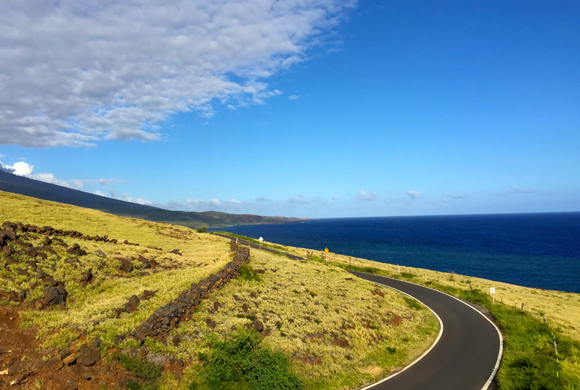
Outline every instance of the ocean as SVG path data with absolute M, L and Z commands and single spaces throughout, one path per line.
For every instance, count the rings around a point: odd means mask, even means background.
M 285 245 L 321 250 L 328 248 L 330 252 L 382 262 L 478 277 L 530 287 L 580 293 L 580 212 L 567 213 L 508 214 L 445 216 L 350 218 L 310 220 L 298 223 L 274 225 L 248 225 L 214 229 L 230 232 Z

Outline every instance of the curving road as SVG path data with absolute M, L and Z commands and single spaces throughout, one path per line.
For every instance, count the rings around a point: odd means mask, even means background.
M 436 313 L 443 325 L 439 340 L 429 352 L 413 364 L 396 374 L 364 389 L 383 390 L 482 390 L 488 389 L 499 365 L 503 348 L 503 344 L 501 334 L 495 325 L 480 312 L 467 304 L 451 296 L 429 288 L 398 280 L 364 273 L 351 272 L 361 278 L 402 291 L 422 302 Z

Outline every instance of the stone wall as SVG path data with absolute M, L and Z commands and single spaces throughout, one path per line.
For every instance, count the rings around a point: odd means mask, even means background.
M 156 310 L 147 320 L 138 327 L 132 335 L 137 339 L 142 341 L 147 337 L 161 339 L 166 337 L 169 331 L 176 327 L 179 322 L 184 319 L 191 318 L 191 314 L 195 311 L 202 299 L 207 298 L 212 290 L 220 288 L 229 281 L 237 277 L 241 266 L 249 263 L 250 251 L 248 247 L 239 246 L 235 254 L 234 259 L 218 272 L 202 280 L 197 284 L 192 284 L 190 288 L 182 292 L 178 298 Z

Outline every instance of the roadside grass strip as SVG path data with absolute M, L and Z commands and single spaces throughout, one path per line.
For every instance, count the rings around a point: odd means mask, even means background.
M 565 335 L 557 328 L 523 310 L 493 301 L 491 297 L 478 289 L 464 289 L 450 286 L 431 281 L 422 281 L 416 274 L 408 273 L 393 273 L 382 269 L 370 267 L 359 267 L 340 263 L 339 267 L 359 272 L 364 272 L 409 281 L 436 289 L 486 308 L 491 314 L 504 336 L 504 349 L 502 361 L 497 376 L 497 380 L 501 390 L 555 389 L 580 390 L 580 342 Z

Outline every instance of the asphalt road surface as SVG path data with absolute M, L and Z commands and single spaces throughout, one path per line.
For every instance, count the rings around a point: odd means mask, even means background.
M 252 248 L 258 249 L 274 253 L 285 253 L 272 248 L 250 242 L 246 240 L 241 239 L 237 239 L 238 243 L 242 245 L 249 246 Z M 211 234 L 222 237 L 232 240 L 232 238 L 235 242 L 236 238 L 235 237 L 229 236 L 225 234 L 223 234 L 211 232 Z M 293 260 L 303 260 L 303 258 L 302 257 L 286 253 L 284 254 L 289 258 Z
M 397 374 L 365 389 L 382 390 L 476 390 L 488 389 L 499 364 L 503 347 L 501 335 L 496 327 L 483 314 L 467 304 L 451 296 L 425 287 L 394 279 L 361 273 L 352 272 L 357 276 L 370 281 L 394 288 L 410 295 L 431 308 L 439 317 L 443 325 L 443 331 L 439 340 L 424 357 Z

